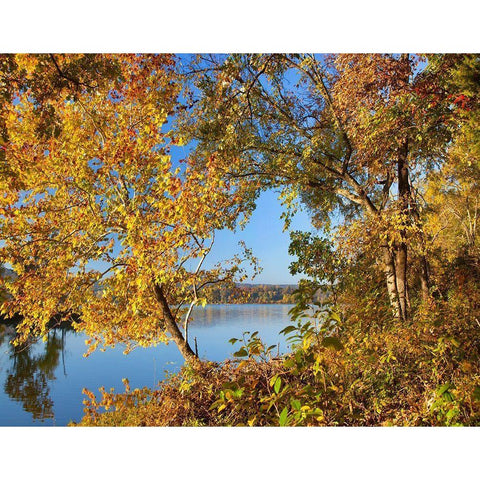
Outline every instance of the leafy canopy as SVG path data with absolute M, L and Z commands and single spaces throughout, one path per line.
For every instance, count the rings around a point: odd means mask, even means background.
M 239 271 L 239 258 L 209 270 L 202 268 L 202 260 L 211 248 L 215 230 L 232 226 L 240 213 L 232 181 L 227 185 L 215 172 L 215 160 L 210 157 L 202 171 L 195 171 L 184 164 L 173 166 L 169 150 L 182 142 L 180 135 L 171 129 L 169 119 L 176 111 L 181 87 L 171 55 L 104 55 L 98 56 L 56 55 L 18 55 L 2 58 L 3 161 L 0 177 L 0 236 L 0 262 L 9 264 L 19 277 L 5 285 L 13 297 L 1 307 L 4 314 L 18 313 L 24 318 L 19 328 L 21 342 L 28 334 L 45 335 L 51 318 L 59 313 L 80 316 L 75 325 L 91 336 L 91 348 L 123 342 L 130 348 L 134 345 L 144 346 L 168 340 L 160 309 L 154 297 L 153 285 L 161 285 L 167 300 L 179 310 L 185 302 L 197 300 L 197 294 L 203 285 L 223 279 L 232 279 Z

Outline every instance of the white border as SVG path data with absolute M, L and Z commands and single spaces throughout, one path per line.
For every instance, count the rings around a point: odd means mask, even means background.
M 0 52 L 170 52 L 179 53 L 202 52 L 312 52 L 325 53 L 348 52 L 479 52 L 478 17 L 470 0 L 447 1 L 443 0 L 404 0 L 400 2 L 388 2 L 384 0 L 342 1 L 310 0 L 201 0 L 155 0 L 82 0 L 78 2 L 67 2 L 63 0 L 25 0 L 19 3 L 11 1 L 3 3 L 1 9 Z
M 7 469 L 14 473 L 21 473 L 22 478 L 145 478 L 148 473 L 158 478 L 203 479 L 299 479 L 309 478 L 372 479 L 473 478 L 470 473 L 478 471 L 478 428 L 341 428 L 207 428 L 31 428 L 13 429 L 6 427 L 0 429 L 0 450 L 2 454 L 2 473 Z

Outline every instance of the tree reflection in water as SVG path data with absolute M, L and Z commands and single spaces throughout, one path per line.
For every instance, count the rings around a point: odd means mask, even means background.
M 54 330 L 49 333 L 42 352 L 38 353 L 38 349 L 42 342 L 36 344 L 29 344 L 17 347 L 12 346 L 10 342 L 15 336 L 14 330 L 7 327 L 1 333 L 0 343 L 9 342 L 11 366 L 7 371 L 4 391 L 11 399 L 21 403 L 24 410 L 30 413 L 34 420 L 44 420 L 54 417 L 54 404 L 50 397 L 50 383 L 56 379 L 55 372 L 60 360 L 60 353 L 64 358 L 65 330 Z

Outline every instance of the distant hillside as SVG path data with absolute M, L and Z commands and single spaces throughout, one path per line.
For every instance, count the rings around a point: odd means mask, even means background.
M 236 284 L 234 287 L 218 286 L 210 288 L 206 293 L 207 299 L 209 303 L 217 304 L 236 303 L 275 304 L 288 304 L 295 303 L 294 292 L 297 288 L 297 285 L 287 284 L 278 285 L 270 284 Z

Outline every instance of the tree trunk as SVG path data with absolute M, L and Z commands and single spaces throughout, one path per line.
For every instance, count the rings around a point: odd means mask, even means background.
M 408 317 L 408 296 L 407 273 L 408 258 L 406 241 L 402 241 L 398 247 L 396 253 L 396 266 L 395 264 L 396 282 L 399 302 L 401 314 L 401 318 L 405 321 Z
M 405 139 L 398 153 L 397 168 L 398 166 L 398 190 L 401 212 L 404 216 L 401 221 L 400 234 L 401 239 L 397 247 L 396 256 L 396 279 L 402 318 L 405 320 L 408 318 L 407 306 L 408 292 L 407 275 L 408 265 L 408 253 L 406 239 L 406 225 L 410 215 L 409 206 L 411 195 L 410 190 L 408 164 L 407 165 L 408 147 L 408 139 Z
M 186 340 L 184 338 L 178 326 L 175 318 L 172 313 L 166 298 L 164 294 L 162 286 L 157 283 L 154 283 L 154 290 L 155 296 L 161 307 L 166 328 L 169 333 L 176 344 L 182 355 L 187 363 L 195 363 L 199 362 L 198 356 L 193 351 Z
M 420 278 L 422 294 L 423 301 L 428 300 L 429 296 L 430 283 L 429 274 L 428 262 L 426 257 L 427 256 L 423 254 L 420 259 L 421 265 Z
M 406 139 L 404 145 L 400 151 L 398 164 L 399 190 L 399 196 L 402 206 L 402 212 L 411 217 L 419 228 L 421 245 L 423 252 L 420 256 L 420 281 L 423 301 L 426 301 L 429 297 L 430 282 L 428 261 L 425 252 L 426 241 L 424 233 L 421 228 L 421 221 L 417 205 L 411 190 L 407 160 L 408 150 L 408 142 Z M 402 229 L 401 234 L 403 239 L 403 243 L 405 243 L 405 231 Z M 407 261 L 407 253 L 405 244 L 405 261 Z M 408 290 L 407 297 L 408 299 Z
M 396 281 L 396 274 L 394 260 L 393 256 L 388 247 L 389 246 L 384 246 L 384 257 L 383 261 L 384 265 L 384 271 L 386 275 L 386 283 L 390 304 L 393 310 L 395 318 L 400 319 L 401 317 L 401 309 L 399 301 L 398 291 Z

